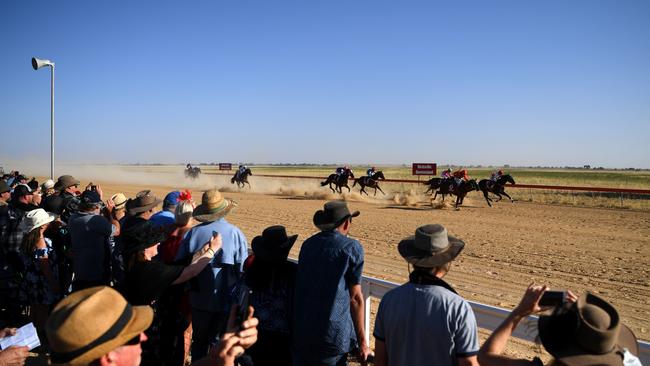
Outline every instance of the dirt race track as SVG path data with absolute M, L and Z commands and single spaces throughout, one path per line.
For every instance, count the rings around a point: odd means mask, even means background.
M 450 233 L 466 241 L 466 246 L 446 278 L 466 299 L 507 308 L 515 307 L 529 282 L 545 283 L 556 289 L 570 289 L 578 294 L 589 290 L 606 298 L 618 308 L 624 322 L 629 325 L 640 339 L 650 340 L 650 213 L 633 211 L 502 202 L 489 209 L 477 194 L 471 195 L 459 212 L 447 207 L 436 209 L 426 202 L 409 206 L 397 204 L 391 200 L 364 200 L 355 195 L 349 197 L 351 210 L 361 210 L 361 215 L 354 220 L 350 235 L 362 242 L 366 254 L 365 275 L 402 283 L 407 279 L 407 265 L 395 249 L 400 239 L 413 233 L 417 226 L 429 223 L 440 223 L 447 227 Z M 290 255 L 297 258 L 302 241 L 317 231 L 312 222 L 313 213 L 322 207 L 326 197 L 285 194 L 256 193 L 246 190 L 225 192 L 226 197 L 235 199 L 240 205 L 227 219 L 241 228 L 249 241 L 266 227 L 275 224 L 284 224 L 290 234 L 296 233 L 300 236 Z M 150 188 L 161 198 L 172 187 L 116 184 L 103 184 L 105 196 L 120 191 L 131 197 L 140 189 Z M 201 186 L 194 187 L 195 200 L 200 202 Z

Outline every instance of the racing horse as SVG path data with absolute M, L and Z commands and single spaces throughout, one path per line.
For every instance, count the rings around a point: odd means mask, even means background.
M 489 179 L 482 179 L 478 184 L 481 191 L 482 191 L 487 203 L 491 208 L 491 201 L 494 201 L 488 196 L 488 192 L 492 193 L 498 196 L 498 199 L 493 202 L 497 202 L 502 199 L 502 195 L 506 195 L 513 203 L 515 201 L 505 192 L 504 188 L 507 183 L 515 184 L 515 180 L 508 174 L 506 174 L 499 177 L 495 183 Z
M 365 186 L 366 187 L 374 188 L 374 195 L 376 196 L 377 189 L 378 190 L 385 195 L 384 191 L 379 187 L 378 180 L 385 180 L 385 176 L 384 176 L 382 171 L 376 171 L 372 178 L 368 176 L 364 176 L 356 179 L 353 184 L 353 187 L 359 184 L 361 188 L 360 191 L 361 194 L 365 193 L 369 195 L 365 190 Z
M 427 181 L 423 182 L 423 184 L 428 186 L 428 188 L 425 192 L 425 194 L 432 193 L 436 193 L 437 194 L 436 190 L 441 190 L 440 194 L 443 194 L 443 202 L 444 200 L 444 195 L 449 194 L 448 192 L 450 189 L 452 182 L 451 178 L 448 179 L 438 178 L 435 177 Z
M 185 177 L 194 179 L 198 178 L 201 173 L 201 169 L 198 167 L 193 167 L 189 166 L 184 170 Z
M 441 194 L 443 197 L 443 202 L 446 194 L 451 194 L 456 196 L 455 208 L 458 208 L 459 205 L 462 205 L 464 199 L 467 194 L 472 191 L 478 191 L 479 187 L 475 179 L 472 179 L 468 181 L 462 181 L 458 187 L 451 189 L 451 184 L 445 184 L 441 185 L 439 189 L 435 194 L 433 200 L 437 197 L 437 194 Z M 440 179 L 438 178 L 432 178 L 435 179 Z
M 329 185 L 329 187 L 335 194 L 337 191 L 342 194 L 342 187 L 346 187 L 350 193 L 350 188 L 348 185 L 348 179 L 355 179 L 352 171 L 348 169 L 344 174 L 339 175 L 334 173 L 329 175 L 325 181 L 321 182 L 321 186 Z M 332 184 L 336 185 L 336 190 L 332 188 Z
M 237 183 L 237 188 L 241 188 L 245 187 L 245 184 L 248 184 L 250 189 L 252 187 L 251 186 L 247 179 L 249 175 L 252 175 L 250 168 L 246 168 L 240 175 L 239 170 L 235 172 L 234 176 L 231 179 L 231 184 Z

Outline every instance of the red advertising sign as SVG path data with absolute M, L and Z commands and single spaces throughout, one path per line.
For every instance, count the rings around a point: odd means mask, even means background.
M 231 170 L 232 168 L 232 164 L 230 163 L 219 163 L 219 170 Z
M 415 175 L 437 175 L 437 164 L 435 163 L 413 163 L 412 166 L 412 174 Z

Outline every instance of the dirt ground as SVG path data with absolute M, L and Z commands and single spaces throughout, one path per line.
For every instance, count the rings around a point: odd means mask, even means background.
M 366 256 L 364 275 L 401 283 L 407 279 L 407 265 L 397 252 L 397 243 L 405 236 L 412 235 L 416 227 L 430 223 L 442 223 L 451 234 L 465 240 L 466 246 L 446 278 L 466 299 L 510 309 L 517 304 L 527 285 L 532 282 L 549 284 L 553 289 L 569 289 L 579 294 L 588 291 L 601 295 L 616 306 L 623 320 L 641 340 L 650 340 L 650 213 L 623 210 L 501 202 L 488 209 L 478 195 L 469 197 L 459 211 L 447 206 L 433 205 L 417 192 L 387 199 L 366 199 L 354 194 L 345 196 L 351 209 L 361 211 L 361 215 L 354 219 L 350 235 L 362 243 Z M 262 178 L 252 182 L 258 189 L 236 189 L 223 179 L 210 178 L 197 181 L 159 180 L 144 180 L 161 184 L 146 184 L 140 181 L 133 184 L 113 183 L 108 178 L 101 182 L 106 196 L 119 191 L 131 197 L 141 189 L 150 188 L 161 198 L 169 191 L 193 186 L 195 201 L 200 202 L 201 191 L 208 187 L 222 187 L 226 196 L 237 201 L 240 206 L 226 218 L 242 229 L 249 241 L 269 225 L 284 224 L 290 234 L 300 234 L 290 256 L 296 258 L 303 240 L 317 231 L 312 221 L 313 214 L 328 200 L 335 197 L 313 182 L 287 188 L 282 181 L 262 183 Z M 515 342 L 508 351 L 530 356 L 537 348 L 523 342 Z

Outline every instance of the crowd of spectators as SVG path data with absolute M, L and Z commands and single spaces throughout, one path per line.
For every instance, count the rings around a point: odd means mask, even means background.
M 79 365 L 199 365 L 347 365 L 350 356 L 379 365 L 543 365 L 541 359 L 514 359 L 502 353 L 519 321 L 531 314 L 543 312 L 538 325 L 540 342 L 552 358 L 548 365 L 639 365 L 637 340 L 631 330 L 621 323 L 616 309 L 603 298 L 588 293 L 578 297 L 568 290 L 565 300 L 548 308 L 539 305 L 547 286 L 530 285 L 518 306 L 480 347 L 476 320 L 471 307 L 444 278 L 466 244 L 448 233 L 445 227 L 436 224 L 417 227 L 414 234 L 397 243 L 397 250 L 411 268 L 408 282 L 386 293 L 380 303 L 374 324 L 375 353 L 371 351 L 364 326 L 365 303 L 360 284 L 365 260 L 362 243 L 348 235 L 359 211 L 351 212 L 344 201 L 328 201 L 312 218 L 318 232 L 303 241 L 297 264 L 287 258 L 299 235 L 289 235 L 283 225 L 270 226 L 251 241 L 252 254 L 243 231 L 225 219 L 238 205 L 215 189 L 205 191 L 196 206 L 189 191 L 172 191 L 161 200 L 147 189 L 130 198 L 120 192 L 106 199 L 100 186 L 90 183 L 81 191 L 79 180 L 67 174 L 40 184 L 16 172 L 0 178 L 0 254 L 3 321 L 0 338 L 11 336 L 16 330 L 4 326 L 33 322 L 42 344 L 36 351 L 47 355 L 53 365 Z M 0 366 L 24 364 L 29 351 L 25 346 L 0 350 Z

